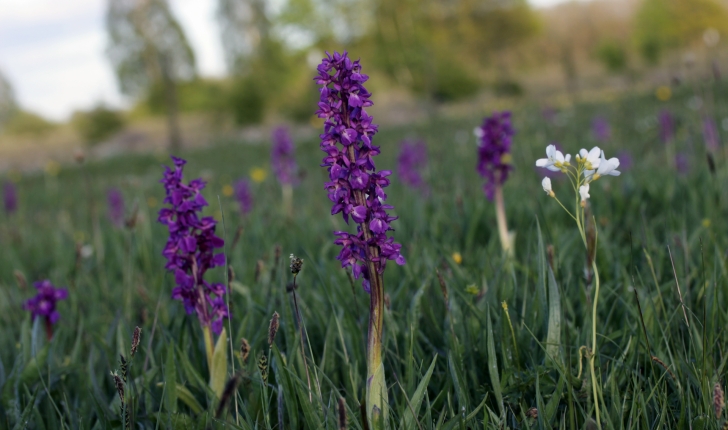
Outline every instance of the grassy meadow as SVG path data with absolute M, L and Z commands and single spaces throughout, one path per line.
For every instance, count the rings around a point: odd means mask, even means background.
M 659 101 L 653 92 L 558 107 L 556 118 L 549 122 L 538 105 L 520 104 L 514 108 L 513 172 L 504 189 L 509 229 L 516 233 L 514 258 L 503 256 L 497 234 L 494 204 L 485 198 L 475 167 L 477 155 L 473 130 L 494 107 L 459 118 L 440 117 L 407 126 L 381 127 L 373 142 L 382 148 L 376 168 L 395 171 L 387 198 L 399 218 L 393 225 L 407 265 L 389 264 L 383 279 L 389 302 L 385 316 L 384 362 L 390 404 L 389 429 L 596 428 L 591 383 L 579 347 L 590 345 L 593 290 L 585 271 L 587 256 L 573 220 L 540 188 L 542 174 L 533 164 L 553 141 L 569 154 L 598 144 L 609 157 L 622 157 L 622 175 L 593 183 L 590 204 L 598 232 L 597 263 L 601 277 L 596 364 L 602 428 L 655 429 L 672 428 L 719 429 L 726 423 L 724 411 L 716 418 L 714 384 L 725 386 L 728 336 L 728 224 L 727 155 L 724 145 L 711 155 L 711 170 L 703 141 L 702 114 L 715 116 L 720 134 L 728 136 L 720 121 L 728 126 L 728 85 L 675 86 L 668 101 Z M 281 189 L 270 169 L 270 146 L 224 140 L 209 148 L 184 151 L 186 181 L 199 177 L 207 180 L 205 214 L 216 217 L 231 271 L 226 380 L 237 374 L 238 386 L 223 409 L 208 379 L 209 371 L 199 322 L 170 296 L 175 278 L 165 270 L 162 253 L 168 230 L 155 221 L 164 197 L 161 164 L 172 165 L 167 155 L 132 155 L 75 165 L 51 166 L 45 172 L 7 175 L 18 187 L 19 211 L 0 215 L 0 415 L 1 429 L 123 429 L 119 397 L 110 372 L 119 369 L 119 353 L 128 359 L 133 327 L 142 327 L 141 344 L 130 365 L 126 407 L 132 428 L 339 429 L 343 404 L 348 429 L 366 429 L 359 404 L 364 397 L 369 295 L 339 265 L 333 230 L 355 231 L 331 213 L 317 138 L 296 141 L 296 158 L 303 177 L 294 192 L 292 217 L 282 211 Z M 46 279 L 69 289 L 69 298 L 57 304 L 61 317 L 51 342 L 21 305 L 36 293 L 31 282 Z M 400 140 L 410 137 L 425 139 L 430 156 L 424 175 L 430 191 L 421 194 L 398 181 L 396 167 Z M 108 219 L 106 193 L 112 186 L 121 189 L 133 226 L 116 228 Z M 306 334 L 304 363 L 290 285 L 289 253 L 305 259 L 295 290 Z M 250 180 L 254 203 L 251 213 L 241 214 L 230 187 L 241 176 Z M 675 117 L 675 139 L 667 146 L 659 140 L 658 113 L 665 108 Z M 608 142 L 596 142 L 591 129 L 596 115 L 608 119 L 612 132 Z M 564 203 L 574 201 L 568 180 L 553 178 L 554 190 Z M 280 328 L 271 349 L 268 345 L 268 326 L 274 312 L 280 314 Z M 226 271 L 218 267 L 207 274 L 210 281 L 227 282 Z M 687 157 L 687 169 L 677 171 L 673 163 L 677 153 Z M 240 352 L 242 337 L 251 345 L 247 361 Z

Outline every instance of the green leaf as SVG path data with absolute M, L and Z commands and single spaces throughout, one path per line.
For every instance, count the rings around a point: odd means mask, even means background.
M 210 374 L 210 387 L 219 399 L 222 395 L 227 377 L 227 336 L 225 328 L 223 328 L 218 339 L 214 349 Z
M 488 360 L 487 361 L 489 372 L 489 374 L 498 406 L 502 417 L 505 417 L 505 412 L 502 395 L 502 391 L 497 364 L 497 360 L 494 343 L 492 326 L 490 314 L 490 308 L 488 308 L 486 319 L 487 347 Z
M 428 370 L 418 385 L 416 390 L 410 401 L 412 409 L 407 408 L 404 415 L 403 419 L 400 423 L 400 428 L 414 428 L 414 423 L 417 417 L 413 415 L 413 410 L 416 414 L 419 410 L 426 390 L 435 367 L 437 356 L 434 356 L 431 364 Z
M 174 357 L 174 348 L 172 344 L 170 344 L 167 349 L 167 354 L 164 372 L 165 384 L 165 407 L 168 412 L 175 413 L 177 410 L 177 374 Z
M 203 407 L 199 403 L 192 393 L 185 386 L 178 383 L 175 388 L 177 393 L 178 398 L 190 408 L 195 414 L 199 414 L 203 411 Z

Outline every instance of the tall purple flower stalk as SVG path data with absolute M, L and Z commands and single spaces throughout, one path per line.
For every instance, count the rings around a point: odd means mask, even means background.
M 493 201 L 497 187 L 501 187 L 507 179 L 509 173 L 513 168 L 511 161 L 511 153 L 512 137 L 515 133 L 511 123 L 511 112 L 506 111 L 502 112 L 494 112 L 490 117 L 486 117 L 481 127 L 476 129 L 476 134 L 479 140 L 477 172 L 487 180 L 483 189 L 488 199 Z
M 660 128 L 659 135 L 660 135 L 660 139 L 663 144 L 666 144 L 672 141 L 674 137 L 674 120 L 672 114 L 667 110 L 662 110 L 658 116 L 658 120 Z
M 271 160 L 272 168 L 279 182 L 282 184 L 296 185 L 297 182 L 296 173 L 297 166 L 294 151 L 294 145 L 287 128 L 283 126 L 276 128 L 273 132 L 272 137 L 273 143 L 271 151 Z
M 206 185 L 201 179 L 192 180 L 189 184 L 183 183 L 183 167 L 187 161 L 173 156 L 174 170 L 165 165 L 164 177 L 160 182 L 164 184 L 166 195 L 164 202 L 171 206 L 160 209 L 158 221 L 168 227 L 169 238 L 162 254 L 167 260 L 166 269 L 174 273 L 176 285 L 172 292 L 172 298 L 183 302 L 187 314 L 196 312 L 201 324 L 206 331 L 210 326 L 217 335 L 221 332 L 223 319 L 230 316 L 224 298 L 226 287 L 219 283 L 210 283 L 204 279 L 205 272 L 212 268 L 225 265 L 225 257 L 223 253 L 214 254 L 215 249 L 223 247 L 225 241 L 215 235 L 216 221 L 211 217 L 200 217 L 200 212 L 208 203 L 200 192 Z
M 595 116 L 592 122 L 592 132 L 595 139 L 600 142 L 606 142 L 610 140 L 611 136 L 611 128 L 609 123 L 607 119 L 602 116 Z
M 64 288 L 57 288 L 48 280 L 44 280 L 33 283 L 35 287 L 38 291 L 37 295 L 24 303 L 23 308 L 31 313 L 33 321 L 36 317 L 40 317 L 44 319 L 46 333 L 49 340 L 52 338 L 53 330 L 53 325 L 60 319 L 60 315 L 56 309 L 56 302 L 68 298 L 68 290 Z
M 381 428 L 388 416 L 387 387 L 384 376 L 382 353 L 384 302 L 383 274 L 387 260 L 393 260 L 400 265 L 405 264 L 405 259 L 400 252 L 402 246 L 386 235 L 392 229 L 390 224 L 398 218 L 386 212 L 394 207 L 385 203 L 387 196 L 383 189 L 389 185 L 390 171 L 377 171 L 374 162 L 374 157 L 380 153 L 380 149 L 372 144 L 372 137 L 377 133 L 377 126 L 372 123 L 373 118 L 366 113 L 365 109 L 373 104 L 369 93 L 363 85 L 369 77 L 362 73 L 359 60 L 351 61 L 346 52 L 342 54 L 335 52 L 333 56 L 327 52 L 326 57 L 318 67 L 318 76 L 314 79 L 321 87 L 317 113 L 318 117 L 324 119 L 324 133 L 320 135 L 321 141 L 320 148 L 327 154 L 320 165 L 327 168 L 330 180 L 324 185 L 333 204 L 331 215 L 341 213 L 347 225 L 350 218 L 358 225 L 356 235 L 341 230 L 334 233 L 337 237 L 334 243 L 343 247 L 338 257 L 343 267 L 351 267 L 355 278 L 363 277 L 363 287 L 370 295 L 370 313 L 367 346 L 367 418 L 375 429 Z
M 108 212 L 111 222 L 117 227 L 121 227 L 124 222 L 124 218 L 125 208 L 123 196 L 118 188 L 110 188 L 107 193 Z
M 422 176 L 422 170 L 426 167 L 428 159 L 427 148 L 423 141 L 416 141 L 404 140 L 401 144 L 398 159 L 398 167 L 397 172 L 399 177 L 404 183 L 413 188 L 426 192 L 427 186 Z
M 234 189 L 235 197 L 238 202 L 240 209 L 241 213 L 248 214 L 252 210 L 253 204 L 253 199 L 248 180 L 244 179 L 239 179 L 235 184 Z
M 690 164 L 689 159 L 687 153 L 681 152 L 675 155 L 675 167 L 678 173 L 683 176 L 688 174 L 690 169 Z
M 350 217 L 357 225 L 357 234 L 337 230 L 335 243 L 343 247 L 338 257 L 344 267 L 351 267 L 356 278 L 363 277 L 363 287 L 370 293 L 370 284 L 375 272 L 380 275 L 384 271 L 387 260 L 393 260 L 400 265 L 406 264 L 400 252 L 401 245 L 394 243 L 393 238 L 386 235 L 392 229 L 390 223 L 398 218 L 387 213 L 393 207 L 384 203 L 387 196 L 383 190 L 391 183 L 387 178 L 393 172 L 385 170 L 377 172 L 373 157 L 380 153 L 380 147 L 372 145 L 372 138 L 378 129 L 364 109 L 374 104 L 369 100 L 370 94 L 363 85 L 369 77 L 362 73 L 359 60 L 351 61 L 345 51 L 342 55 L 337 52 L 326 56 L 318 67 L 319 76 L 314 80 L 321 86 L 317 115 L 325 120 L 320 147 L 326 154 L 321 166 L 327 168 L 330 181 L 325 184 L 329 199 L 333 202 L 332 215 L 340 213 L 347 224 Z
M 716 125 L 716 124 L 713 118 L 706 115 L 703 119 L 703 134 L 704 140 L 706 147 L 709 151 L 717 151 L 720 145 L 720 139 Z
M 15 213 L 17 210 L 18 203 L 17 190 L 15 185 L 11 182 L 5 182 L 3 191 L 3 195 L 4 209 L 8 215 Z

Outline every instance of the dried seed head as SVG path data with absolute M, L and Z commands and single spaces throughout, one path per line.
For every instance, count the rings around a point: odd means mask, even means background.
M 82 151 L 79 150 L 74 153 L 74 159 L 78 164 L 82 164 L 85 160 L 85 155 L 83 151 Z
M 384 303 L 387 310 L 391 310 L 391 299 L 389 294 L 387 293 L 385 293 L 384 299 Z
M 241 338 L 241 343 L 240 350 L 241 356 L 243 363 L 246 363 L 251 349 L 250 345 L 247 339 L 243 338 Z
M 536 407 L 532 407 L 526 412 L 526 416 L 533 419 L 537 419 L 538 417 L 538 410 Z
M 277 245 L 275 246 L 274 255 L 276 266 L 277 266 L 280 259 L 282 253 L 282 249 L 280 245 Z
M 14 272 L 13 273 L 19 288 L 20 289 L 25 289 L 27 286 L 27 280 L 22 272 L 18 270 L 14 270 Z
M 130 230 L 134 228 L 137 222 L 138 218 L 138 212 L 139 206 L 137 202 L 135 202 L 131 212 L 129 216 L 124 222 L 126 228 Z
M 137 351 L 140 343 L 141 329 L 140 327 L 136 326 L 133 332 L 131 347 L 130 352 L 130 356 L 133 358 Z
M 111 372 L 111 376 L 113 377 L 114 381 L 120 400 L 123 405 L 124 402 L 124 382 L 123 382 L 121 377 L 115 372 Z
M 254 278 L 255 282 L 258 282 L 261 273 L 263 272 L 264 268 L 264 264 L 263 260 L 258 260 L 256 264 Z
M 258 361 L 258 368 L 260 372 L 262 380 L 264 384 L 267 382 L 268 370 L 268 362 L 267 357 L 265 354 L 261 354 L 261 355 Z
M 447 285 L 442 275 L 438 269 L 436 269 L 436 272 L 439 283 L 442 293 L 443 294 L 446 306 L 449 306 L 448 293 Z
M 270 321 L 268 333 L 268 341 L 269 347 L 271 347 L 275 339 L 277 332 L 279 328 L 279 314 L 275 311 Z
M 716 382 L 714 386 L 713 393 L 713 403 L 716 419 L 720 419 L 724 405 L 724 393 L 721 386 L 719 382 Z
M 232 283 L 235 279 L 235 273 L 232 267 L 232 266 L 229 265 L 228 268 L 228 283 Z
M 126 358 L 122 355 L 124 354 L 120 354 L 120 365 L 121 375 L 124 382 L 128 381 L 127 380 L 128 364 Z
M 347 430 L 347 423 L 346 404 L 344 398 L 340 397 L 338 401 L 338 430 Z
M 301 271 L 303 263 L 303 259 L 300 258 L 295 256 L 296 255 L 291 254 L 290 257 L 290 269 L 292 274 L 296 275 Z
M 217 409 L 215 415 L 216 418 L 220 419 L 230 400 L 234 395 L 242 379 L 240 374 L 236 373 L 226 384 L 222 395 Z

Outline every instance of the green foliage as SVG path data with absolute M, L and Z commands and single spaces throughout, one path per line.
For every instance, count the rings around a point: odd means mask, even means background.
M 217 80 L 197 78 L 189 81 L 179 82 L 177 85 L 177 96 L 179 100 L 179 112 L 218 113 L 223 112 L 226 108 L 225 100 L 229 85 L 227 82 Z M 153 83 L 147 93 L 144 101 L 145 107 L 151 115 L 164 115 L 167 111 L 167 103 L 164 83 L 159 80 Z
M 598 46 L 595 54 L 597 58 L 608 71 L 612 73 L 616 73 L 623 72 L 627 66 L 627 53 L 625 47 L 617 41 L 613 40 L 603 40 Z
M 71 119 L 71 122 L 77 132 L 87 144 L 96 144 L 112 136 L 123 128 L 125 124 L 125 120 L 121 112 L 111 109 L 102 104 L 100 104 L 90 110 L 75 112 Z
M 229 95 L 228 103 L 236 124 L 241 125 L 246 125 L 260 123 L 263 119 L 265 114 L 266 102 L 264 89 L 254 77 L 244 77 L 236 80 Z
M 653 94 L 631 95 L 612 104 L 584 103 L 560 109 L 563 125 L 545 123 L 537 106 L 521 105 L 514 112 L 513 172 L 504 188 L 509 227 L 517 232 L 514 258 L 502 257 L 492 204 L 484 198 L 471 145 L 452 144 L 453 137 L 481 123 L 483 111 L 466 118 L 440 118 L 400 127 L 382 126 L 374 141 L 382 150 L 377 167 L 395 171 L 399 140 L 410 135 L 427 136 L 430 154 L 427 198 L 406 188 L 394 173 L 386 191 L 400 218 L 392 224 L 407 260 L 406 266 L 388 265 L 383 279 L 391 307 L 385 311 L 383 360 L 388 384 L 390 428 L 456 429 L 467 428 L 592 428 L 590 378 L 577 378 L 580 362 L 579 348 L 590 339 L 591 292 L 584 278 L 585 252 L 572 220 L 543 193 L 533 162 L 555 138 L 570 154 L 581 148 L 595 113 L 608 116 L 619 145 L 606 149 L 610 156 L 622 150 L 632 151 L 636 165 L 618 176 L 593 183 L 591 205 L 599 231 L 597 262 L 602 279 L 598 316 L 599 352 L 596 369 L 602 398 L 603 428 L 721 428 L 726 418 L 715 419 L 711 390 L 716 381 L 725 386 L 726 362 L 721 346 L 728 342 L 728 298 L 724 257 L 728 242 L 728 227 L 722 222 L 728 203 L 721 186 L 728 178 L 725 156 L 716 155 L 716 172 L 711 174 L 690 138 L 701 130 L 700 119 L 684 106 L 695 90 L 677 87 L 669 103 L 658 102 Z M 166 157 L 136 154 L 64 168 L 58 176 L 29 172 L 18 181 L 20 211 L 0 224 L 0 428 L 107 428 L 121 428 L 120 403 L 109 371 L 116 369 L 120 352 L 127 356 L 133 326 L 142 326 L 141 347 L 129 365 L 128 400 L 133 428 L 335 428 L 338 399 L 343 398 L 349 429 L 362 429 L 360 404 L 366 383 L 365 350 L 369 295 L 341 269 L 332 231 L 352 228 L 330 214 L 318 139 L 297 139 L 297 163 L 307 171 L 294 195 L 295 217 L 289 220 L 280 209 L 280 188 L 274 179 L 253 184 L 256 206 L 246 217 L 222 190 L 245 171 L 269 164 L 270 147 L 236 141 L 184 152 L 186 179 L 205 177 L 206 215 L 225 219 L 226 257 L 234 272 L 229 295 L 232 317 L 228 330 L 226 381 L 239 372 L 241 383 L 219 420 L 213 417 L 219 402 L 210 386 L 208 363 L 198 322 L 171 295 L 173 276 L 165 273 L 162 252 L 168 231 L 155 221 L 163 197 L 160 163 L 171 164 Z M 69 289 L 69 299 L 58 304 L 61 319 L 50 342 L 21 306 L 34 292 L 22 281 L 48 278 Z M 679 124 L 671 150 L 690 153 L 692 170 L 683 176 L 675 172 L 656 128 L 656 114 L 667 105 Z M 108 187 L 118 186 L 138 209 L 136 226 L 121 230 L 113 228 L 102 207 Z M 308 360 L 302 360 L 285 254 L 302 255 L 306 262 L 296 281 Z M 267 327 L 273 310 L 282 316 L 274 346 L 267 344 Z M 569 185 L 566 178 L 553 180 L 554 191 L 563 198 Z M 262 381 L 257 362 L 264 355 L 269 363 L 266 384 Z M 224 268 L 209 270 L 209 282 L 224 282 Z M 717 99 L 728 97 L 728 85 L 709 87 Z M 252 347 L 247 361 L 240 355 L 241 337 Z M 448 294 L 446 301 L 434 271 L 440 270 Z M 716 117 L 728 116 L 728 107 L 716 103 Z M 91 256 L 72 251 L 85 244 L 93 247 Z M 457 250 L 463 260 L 450 258 Z
M 728 11 L 723 4 L 715 0 L 643 0 L 634 22 L 635 34 L 635 41 L 646 61 L 655 64 L 663 50 L 683 47 L 700 42 L 703 32 L 709 28 L 713 28 L 725 35 L 728 31 Z
M 28 111 L 19 110 L 10 116 L 4 126 L 4 132 L 13 135 L 27 135 L 37 137 L 42 136 L 53 130 L 57 126 L 52 122 L 47 120 L 39 115 Z

